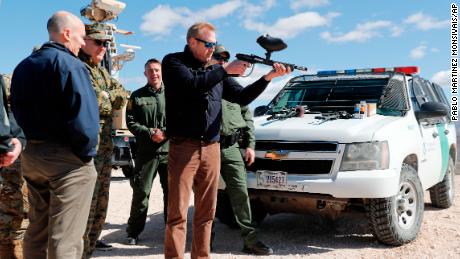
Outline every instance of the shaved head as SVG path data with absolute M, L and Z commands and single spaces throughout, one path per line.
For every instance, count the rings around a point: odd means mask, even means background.
M 85 28 L 83 23 L 78 17 L 71 13 L 66 11 L 58 11 L 52 15 L 49 19 L 47 23 L 47 28 L 49 35 L 50 40 L 64 45 L 73 53 L 77 56 L 81 46 L 85 45 L 83 38 L 85 35 Z
M 47 29 L 49 34 L 50 40 L 60 42 L 55 38 L 66 29 L 71 28 L 69 29 L 73 29 L 77 28 L 81 23 L 83 25 L 82 21 L 76 16 L 73 14 L 69 12 L 65 11 L 59 11 L 55 13 L 49 18 L 49 19 L 47 23 Z

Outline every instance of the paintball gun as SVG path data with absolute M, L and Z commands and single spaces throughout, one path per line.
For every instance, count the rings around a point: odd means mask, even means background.
M 321 121 L 313 124 L 317 125 L 330 121 L 340 119 L 350 119 L 354 116 L 346 111 L 338 111 L 334 112 L 322 113 L 321 115 L 313 117 L 316 119 Z
M 237 60 L 245 61 L 252 64 L 258 63 L 267 65 L 271 66 L 275 63 L 280 63 L 287 67 L 290 67 L 291 71 L 295 69 L 303 71 L 307 71 L 307 67 L 300 66 L 293 64 L 282 62 L 271 60 L 271 53 L 275 51 L 279 51 L 287 48 L 287 44 L 283 42 L 283 40 L 279 38 L 272 37 L 268 35 L 263 35 L 259 36 L 256 42 L 263 48 L 266 49 L 265 58 L 252 54 L 250 55 L 238 53 L 236 55 Z
M 298 105 L 298 106 L 290 108 L 283 109 L 281 112 L 282 113 L 275 113 L 271 115 L 271 116 L 267 118 L 267 121 L 276 119 L 281 120 L 294 117 L 303 117 L 307 109 L 308 112 L 308 106 L 304 106 Z

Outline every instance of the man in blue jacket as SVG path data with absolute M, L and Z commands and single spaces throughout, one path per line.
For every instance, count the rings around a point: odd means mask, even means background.
M 11 89 L 11 101 L 12 109 L 18 123 L 24 131 L 28 142 L 28 147 L 23 153 L 21 159 L 23 175 L 28 185 L 30 206 L 29 215 L 30 224 L 24 237 L 24 258 L 82 258 L 82 239 L 87 220 L 96 177 L 96 172 L 92 158 L 96 153 L 96 149 L 99 127 L 99 113 L 97 101 L 86 67 L 77 57 L 79 50 L 84 43 L 85 27 L 81 20 L 69 12 L 59 11 L 48 20 L 47 27 L 50 41 L 21 62 L 14 70 Z
M 184 258 L 187 214 L 192 187 L 194 191 L 194 199 L 193 234 L 191 258 L 209 258 L 211 228 L 215 212 L 217 196 L 218 179 L 220 171 L 220 152 L 219 139 L 221 123 L 221 98 L 243 105 L 247 105 L 262 93 L 272 79 L 291 72 L 281 64 L 275 63 L 271 71 L 252 84 L 244 88 L 235 81 L 223 84 L 224 79 L 231 75 L 241 75 L 249 65 L 246 61 L 236 61 L 223 65 L 206 66 L 211 59 L 216 43 L 215 27 L 205 21 L 191 26 L 187 33 L 187 44 L 183 52 L 169 54 L 163 59 L 162 68 L 165 87 L 166 109 L 166 132 L 170 139 L 170 145 L 168 161 L 168 212 L 167 225 L 165 233 L 165 258 Z

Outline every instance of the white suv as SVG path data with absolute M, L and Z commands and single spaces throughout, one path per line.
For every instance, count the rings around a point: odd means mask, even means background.
M 374 235 L 380 242 L 392 245 L 400 245 L 415 239 L 420 229 L 424 208 L 424 190 L 429 189 L 432 205 L 445 209 L 451 206 L 454 198 L 454 168 L 457 150 L 455 125 L 451 122 L 447 98 L 439 86 L 414 75 L 418 72 L 418 67 L 400 67 L 319 72 L 315 75 L 306 75 L 293 78 L 268 105 L 259 107 L 255 109 L 256 147 L 256 161 L 248 170 L 248 187 L 253 205 L 258 207 L 253 212 L 255 219 L 259 221 L 268 213 L 288 212 L 319 213 L 335 218 L 353 204 L 366 209 L 370 225 Z

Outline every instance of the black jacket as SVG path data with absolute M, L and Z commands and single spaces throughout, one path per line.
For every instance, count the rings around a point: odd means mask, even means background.
M 49 42 L 45 44 L 38 50 L 25 59 L 15 68 L 12 79 L 11 92 L 11 103 L 13 112 L 18 123 L 22 128 L 28 140 L 42 140 L 61 143 L 70 146 L 73 152 L 78 156 L 86 159 L 95 155 L 99 129 L 99 111 L 95 92 L 90 81 L 88 72 L 84 64 L 62 44 Z
M 2 76 L 0 74 L 0 121 L 1 125 L 0 128 L 0 153 L 4 153 L 8 152 L 12 150 L 11 142 L 12 138 L 17 138 L 21 143 L 24 150 L 26 143 L 24 134 L 21 128 L 17 124 L 12 112 L 9 107 L 6 94 L 5 83 Z
M 206 66 L 194 58 L 187 45 L 183 52 L 169 54 L 163 59 L 162 66 L 163 81 L 165 85 L 167 132 L 168 136 L 176 136 L 211 141 L 218 141 L 221 122 L 221 99 L 223 98 L 229 101 L 243 105 L 247 105 L 261 94 L 269 83 L 263 77 L 247 87 L 243 87 L 234 80 L 229 80 L 230 83 L 223 85 L 223 80 L 229 76 L 221 65 Z

